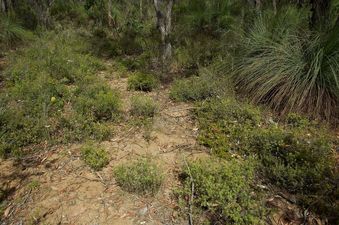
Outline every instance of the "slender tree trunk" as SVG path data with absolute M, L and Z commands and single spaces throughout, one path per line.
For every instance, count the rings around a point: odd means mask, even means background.
M 112 16 L 111 12 L 112 8 L 112 0 L 108 0 L 108 6 L 107 10 L 108 14 L 108 23 L 109 27 L 112 27 L 113 22 L 112 21 Z
M 143 0 L 140 0 L 139 4 L 140 12 L 140 19 L 142 22 L 143 18 Z
M 261 0 L 255 0 L 255 6 L 257 11 L 260 11 L 261 9 Z
M 160 0 L 153 0 L 156 13 L 157 25 L 158 30 L 160 31 L 161 37 L 161 41 L 162 49 L 161 56 L 163 65 L 168 63 L 172 55 L 172 46 L 170 40 L 170 34 L 172 23 L 172 17 L 171 17 L 174 0 L 166 0 L 168 1 Z M 168 4 L 161 4 L 160 1 L 164 2 Z
M 329 15 L 330 8 L 331 4 L 331 0 L 311 0 L 311 10 L 312 14 L 311 19 L 311 25 L 313 28 L 316 27 L 322 28 L 328 25 Z
M 7 14 L 9 9 L 9 5 L 7 1 L 7 0 L 3 0 L 3 5 L 5 14 L 6 12 Z
M 278 14 L 277 13 L 277 4 L 276 0 L 273 0 L 272 3 L 273 5 L 274 15 Z

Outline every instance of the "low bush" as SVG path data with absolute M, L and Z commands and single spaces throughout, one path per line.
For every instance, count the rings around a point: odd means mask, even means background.
M 215 159 L 206 159 L 191 162 L 185 167 L 182 175 L 183 181 L 183 189 L 178 191 L 180 198 L 184 201 L 191 201 L 190 204 L 206 214 L 209 224 L 264 224 L 263 215 L 265 209 L 260 199 L 260 193 L 252 188 L 255 183 L 255 166 L 250 160 L 246 161 L 239 161 L 235 160 L 227 161 Z M 195 198 L 191 199 L 192 194 Z
M 130 113 L 135 116 L 144 117 L 152 117 L 155 115 L 157 108 L 156 104 L 155 104 L 153 99 L 149 97 L 143 96 L 136 96 L 131 98 L 131 106 Z
M 129 90 L 133 90 L 140 91 L 149 92 L 156 88 L 158 86 L 159 82 L 157 78 L 153 75 L 140 72 L 138 72 L 133 75 L 129 77 L 128 82 L 128 88 Z
M 108 120 L 116 118 L 120 110 L 121 106 L 120 99 L 118 93 L 114 91 L 107 87 L 103 86 L 95 86 L 93 90 L 88 90 L 91 88 L 86 88 L 81 96 L 79 96 L 76 102 L 76 105 L 80 113 L 83 113 L 84 115 L 93 116 L 97 121 L 104 120 Z
M 230 100 L 221 99 L 198 104 L 195 114 L 199 122 L 200 130 L 198 139 L 201 143 L 210 147 L 213 153 L 221 157 L 230 157 L 229 152 L 244 157 L 249 157 L 254 156 L 258 158 L 259 165 L 258 170 L 267 181 L 291 193 L 296 195 L 298 204 L 316 211 L 318 213 L 332 217 L 338 214 L 333 210 L 339 197 L 335 197 L 339 189 L 336 185 L 335 156 L 334 157 L 335 142 L 333 138 L 328 134 L 326 130 L 315 123 L 297 114 L 289 114 L 286 119 L 286 124 L 273 123 L 265 120 L 259 110 L 249 105 Z
M 85 162 L 85 163 L 93 169 L 96 170 L 100 170 L 104 167 L 109 163 L 109 157 L 107 152 L 103 149 L 98 146 L 92 144 L 88 144 L 84 146 L 83 146 L 81 150 L 81 157 Z
M 146 194 L 155 195 L 158 191 L 163 181 L 163 175 L 159 167 L 154 163 L 149 160 L 151 159 L 140 159 L 131 163 L 118 166 L 114 171 L 115 178 L 118 184 L 122 189 L 127 191 L 145 195 Z
M 232 96 L 233 94 L 231 88 L 230 82 L 227 78 L 223 76 L 219 76 L 218 72 L 213 68 L 217 65 L 212 65 L 207 68 L 201 69 L 199 72 L 199 76 L 195 76 L 180 80 L 176 80 L 172 86 L 170 92 L 170 98 L 176 101 L 198 101 L 219 96 L 226 96 L 224 95 Z
M 25 41 L 32 40 L 33 38 L 33 34 L 29 31 L 25 30 L 23 27 L 11 20 L 11 18 L 4 16 L 0 16 L 0 48 L 4 49 L 13 47 L 16 45 Z
M 3 73 L 5 86 L 0 94 L 0 120 L 1 125 L 0 152 L 5 156 L 14 153 L 24 154 L 24 150 L 18 150 L 33 144 L 38 144 L 45 140 L 49 145 L 57 142 L 76 141 L 85 139 L 107 138 L 108 129 L 96 129 L 103 120 L 111 120 L 117 117 L 120 105 L 118 94 L 110 89 L 101 79 L 93 75 L 99 70 L 104 68 L 97 59 L 84 53 L 87 44 L 84 39 L 68 29 L 59 33 L 51 32 L 45 34 L 29 46 L 9 55 L 8 59 L 9 65 Z
M 213 152 L 222 157 L 230 155 L 229 153 L 239 152 L 248 154 L 249 142 L 252 132 L 260 128 L 262 121 L 260 111 L 256 108 L 247 104 L 242 104 L 232 99 L 215 99 L 210 101 L 197 104 L 197 107 L 195 111 L 195 115 L 199 121 L 200 131 L 198 138 L 199 142 L 204 145 L 210 147 Z
M 324 183 L 324 178 L 330 176 L 334 167 L 334 161 L 332 147 L 329 141 L 324 137 L 316 137 L 312 134 L 305 135 L 293 130 L 286 131 L 279 128 L 273 128 L 265 130 L 258 131 L 253 135 L 253 139 L 250 147 L 258 153 L 262 162 L 265 177 L 268 177 L 272 181 L 292 193 L 296 193 L 300 192 L 305 193 L 310 192 L 310 193 L 323 188 L 321 184 Z

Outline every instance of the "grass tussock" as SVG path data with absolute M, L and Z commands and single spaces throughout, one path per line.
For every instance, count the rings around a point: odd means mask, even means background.
M 209 98 L 218 97 L 226 95 L 233 96 L 233 92 L 231 86 L 230 80 L 226 77 L 219 75 L 214 67 L 217 65 L 215 65 L 207 68 L 201 69 L 198 76 L 194 76 L 184 79 L 176 80 L 172 86 L 170 92 L 170 98 L 176 101 L 199 101 L 204 100 Z
M 144 195 L 154 195 L 158 192 L 163 181 L 163 175 L 158 165 L 149 159 L 143 159 L 143 158 L 136 161 L 126 164 L 118 166 L 114 171 L 114 175 L 117 182 L 120 187 L 124 190 Z
M 128 90 L 132 90 L 139 91 L 149 92 L 155 89 L 159 84 L 159 82 L 157 78 L 153 75 L 141 72 L 137 72 L 129 77 L 128 80 Z
M 6 49 L 11 48 L 19 44 L 33 39 L 33 34 L 29 31 L 25 29 L 20 25 L 12 20 L 10 17 L 6 16 L 0 16 L 0 48 L 2 49 Z
M 339 71 L 339 41 L 335 36 L 339 30 L 338 26 L 324 33 L 311 32 L 304 27 L 308 27 L 305 21 L 305 15 L 293 8 L 289 8 L 285 11 L 282 10 L 276 17 L 272 12 L 266 12 L 257 18 L 252 28 L 244 35 L 242 47 L 243 51 L 236 65 L 233 75 L 239 92 L 249 97 L 255 103 L 264 103 L 270 106 L 277 111 L 286 114 L 292 112 L 307 113 L 310 117 L 327 119 L 328 121 L 336 119 L 338 115 L 339 83 L 338 77 Z
M 152 117 L 155 115 L 157 108 L 157 106 L 153 99 L 151 97 L 141 96 L 135 96 L 131 98 L 131 106 L 130 113 L 134 116 L 142 117 L 146 118 L 148 117 Z

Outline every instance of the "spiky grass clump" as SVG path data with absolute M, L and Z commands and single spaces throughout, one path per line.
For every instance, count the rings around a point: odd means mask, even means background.
M 33 34 L 30 32 L 26 30 L 21 26 L 10 19 L 9 17 L 5 16 L 0 16 L 0 47 L 5 48 L 9 48 L 13 47 L 17 44 L 24 41 L 29 40 L 33 38 Z
M 153 162 L 149 159 L 143 158 L 128 164 L 118 166 L 114 171 L 115 178 L 119 186 L 120 186 L 125 190 L 129 192 L 134 192 L 140 194 L 155 195 L 158 191 L 163 181 L 163 174 L 159 169 L 158 165 Z
M 256 103 L 266 103 L 276 110 L 283 113 L 293 112 L 303 112 L 315 117 L 319 117 L 329 119 L 334 118 L 338 115 L 339 83 L 338 75 L 339 73 L 339 42 L 336 33 L 339 32 L 338 26 L 326 34 L 315 34 L 301 28 L 306 25 L 301 15 L 289 8 L 286 13 L 282 13 L 275 18 L 270 14 L 258 18 L 255 23 L 254 26 L 244 40 L 245 54 L 238 63 L 234 75 L 239 91 L 245 94 Z
M 130 113 L 135 116 L 147 118 L 148 117 L 153 117 L 155 114 L 157 109 L 157 105 L 155 104 L 153 99 L 149 97 L 145 96 L 135 96 L 131 98 L 131 108 Z

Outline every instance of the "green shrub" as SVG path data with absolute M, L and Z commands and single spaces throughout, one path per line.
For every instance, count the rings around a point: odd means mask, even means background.
M 131 98 L 131 108 L 130 113 L 135 116 L 144 117 L 152 117 L 155 115 L 157 108 L 156 104 L 155 104 L 153 99 L 149 97 L 143 96 L 136 96 Z
M 324 178 L 330 178 L 334 165 L 334 160 L 331 143 L 324 137 L 309 133 L 305 130 L 301 131 L 302 132 L 293 130 L 285 131 L 280 128 L 273 129 L 268 129 L 254 134 L 251 146 L 259 155 L 262 161 L 265 176 L 272 180 L 275 183 L 283 187 L 293 193 L 310 193 L 324 188 Z M 308 134 L 302 134 L 306 132 Z
M 218 92 L 217 88 L 213 82 L 206 80 L 203 79 L 199 77 L 191 77 L 191 78 L 180 80 L 175 81 L 171 88 L 170 97 L 172 99 L 178 101 L 195 101 L 207 99 L 207 98 L 217 96 Z
M 171 88 L 170 93 L 170 98 L 176 101 L 197 101 L 204 100 L 210 98 L 219 96 L 220 97 L 226 95 L 233 96 L 231 85 L 229 79 L 219 74 L 215 67 L 218 65 L 211 65 L 206 68 L 200 69 L 199 76 L 195 76 L 188 78 L 175 81 Z
M 149 92 L 151 91 L 158 86 L 158 81 L 153 75 L 139 72 L 129 77 L 128 82 L 128 89 L 131 90 L 135 90 Z
M 245 32 L 245 37 L 243 41 L 243 52 L 236 65 L 233 75 L 239 91 L 247 96 L 255 103 L 264 103 L 270 106 L 277 111 L 285 113 L 294 112 L 302 112 L 318 118 L 324 118 L 332 122 L 338 118 L 338 114 L 339 84 L 338 80 L 339 66 L 339 43 L 338 38 L 334 36 L 339 33 L 339 26 L 335 27 L 326 33 L 318 34 L 316 32 L 307 30 L 307 14 L 301 13 L 303 10 L 292 8 L 282 9 L 278 16 L 271 13 L 264 13 L 256 19 L 254 24 L 250 30 Z
M 92 144 L 88 144 L 88 145 L 83 146 L 81 150 L 81 156 L 85 163 L 95 170 L 100 170 L 104 167 L 109 163 L 109 157 L 107 152 L 103 149 L 98 146 Z
M 26 30 L 18 24 L 13 21 L 8 17 L 4 16 L 0 16 L 0 47 L 3 48 L 11 48 L 20 43 L 33 39 L 33 34 L 30 32 Z
M 83 90 L 83 95 L 79 96 L 76 103 L 78 108 L 79 112 L 84 113 L 84 115 L 94 116 L 95 120 L 108 120 L 116 118 L 120 110 L 121 106 L 119 95 L 114 91 L 104 86 L 100 88 L 100 84 L 95 91 L 91 90 L 87 93 L 88 89 Z
M 191 162 L 184 170 L 182 175 L 183 179 L 183 189 L 179 191 L 179 196 L 186 201 L 191 198 L 192 193 L 192 181 L 194 185 L 194 189 L 192 206 L 202 210 L 207 216 L 210 224 L 264 224 L 263 217 L 264 208 L 263 204 L 260 200 L 260 193 L 252 188 L 255 183 L 255 167 L 252 161 L 235 161 L 237 160 L 226 161 L 215 159 L 205 159 Z
M 310 120 L 298 114 L 294 113 L 289 113 L 286 118 L 286 123 L 290 126 L 294 127 L 298 128 L 297 127 L 301 128 L 310 126 L 311 125 Z
M 114 171 L 115 178 L 119 186 L 123 189 L 129 192 L 133 192 L 141 194 L 146 194 L 155 195 L 158 191 L 163 181 L 163 175 L 159 167 L 154 163 L 149 160 L 151 159 L 139 159 L 139 160 L 131 163 L 118 166 Z
M 212 152 L 221 157 L 230 157 L 229 152 L 244 156 L 257 156 L 260 163 L 258 168 L 262 175 L 271 183 L 291 193 L 296 195 L 298 204 L 305 207 L 310 208 L 323 215 L 337 215 L 334 211 L 337 199 L 336 195 L 337 189 L 335 185 L 335 163 L 333 150 L 335 144 L 332 137 L 328 135 L 326 130 L 315 123 L 297 114 L 290 114 L 286 119 L 286 124 L 266 123 L 263 119 L 260 112 L 251 106 L 237 102 L 233 100 L 215 100 L 199 104 L 195 113 L 199 123 L 200 132 L 198 138 L 201 144 L 206 145 L 211 148 Z
M 199 142 L 204 145 L 210 147 L 213 152 L 220 156 L 227 156 L 231 152 L 237 152 L 248 153 L 249 142 L 252 132 L 260 128 L 261 122 L 261 113 L 257 108 L 243 103 L 240 103 L 232 99 L 216 99 L 198 104 L 195 113 L 199 123 L 200 131 L 198 138 Z
M 97 59 L 84 53 L 86 49 L 87 42 L 73 32 L 66 30 L 59 33 L 47 32 L 29 46 L 13 53 L 8 56 L 9 65 L 4 72 L 5 86 L 0 94 L 0 118 L 1 124 L 0 131 L 1 135 L 0 144 L 2 154 L 9 155 L 14 152 L 19 153 L 20 148 L 45 141 L 49 144 L 70 141 L 77 141 L 87 138 L 107 138 L 109 132 L 100 129 L 96 129 L 98 121 L 112 119 L 118 113 L 120 104 L 117 94 L 99 78 L 94 76 L 98 70 L 104 68 Z

